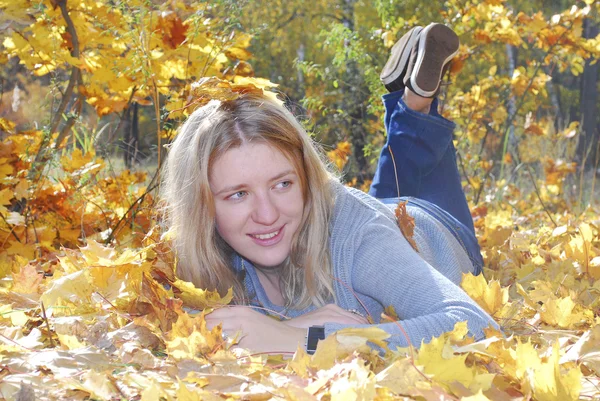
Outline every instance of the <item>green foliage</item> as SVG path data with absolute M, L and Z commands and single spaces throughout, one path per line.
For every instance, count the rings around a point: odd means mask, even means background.
M 449 0 L 437 7 L 425 6 L 421 1 L 378 1 L 374 4 L 357 1 L 328 2 L 331 18 L 314 22 L 323 11 L 321 2 L 316 1 L 307 6 L 295 5 L 295 12 L 311 20 L 288 20 L 291 33 L 302 29 L 302 38 L 282 31 L 281 45 L 293 39 L 305 44 L 304 59 L 296 58 L 296 72 L 280 80 L 281 88 L 292 100 L 300 99 L 309 116 L 309 128 L 316 130 L 324 143 L 332 145 L 346 139 L 363 149 L 354 150 L 344 171 L 349 178 L 369 179 L 373 166 L 356 159 L 377 150 L 383 142 L 383 110 L 379 98 L 385 91 L 377 77 L 387 57 L 388 48 L 406 31 L 416 25 L 426 25 L 433 21 L 446 23 L 459 34 L 462 45 L 449 78 L 452 83 L 442 95 L 442 113 L 457 123 L 456 144 L 468 194 L 475 202 L 499 180 L 517 181 L 533 190 L 529 169 L 537 170 L 536 180 L 545 180 L 544 167 L 548 163 L 573 160 L 580 133 L 566 137 L 564 133 L 578 117 L 580 91 L 578 81 L 586 61 L 600 56 L 599 38 L 583 39 L 582 25 L 585 18 L 597 19 L 599 5 L 581 3 L 577 5 L 564 2 L 523 2 L 500 0 L 483 1 Z M 260 60 L 256 68 L 257 74 L 269 74 L 279 63 L 272 59 L 266 69 Z M 262 48 L 264 37 L 259 35 L 254 38 L 253 48 Z M 265 26 L 277 25 L 265 14 L 255 13 L 267 17 L 261 20 Z M 521 149 L 534 145 L 534 153 L 521 154 Z M 297 76 L 302 77 L 303 86 L 294 85 Z M 270 50 L 278 45 L 269 40 Z M 541 148 L 539 142 L 549 145 Z M 376 157 L 367 157 L 372 163 Z M 268 52 L 262 57 L 270 59 Z

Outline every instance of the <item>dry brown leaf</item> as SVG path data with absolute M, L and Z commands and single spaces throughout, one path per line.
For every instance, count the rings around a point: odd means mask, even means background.
M 402 233 L 407 240 L 410 244 L 413 249 L 418 252 L 418 248 L 416 243 L 414 239 L 414 234 L 415 222 L 414 218 L 409 215 L 406 208 L 407 201 L 400 201 L 397 206 L 395 210 L 395 214 L 398 225 Z

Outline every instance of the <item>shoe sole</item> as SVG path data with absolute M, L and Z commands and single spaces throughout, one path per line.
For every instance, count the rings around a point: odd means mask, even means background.
M 455 32 L 446 26 L 441 24 L 432 24 L 424 28 L 421 33 L 418 45 L 418 54 L 416 62 L 411 71 L 410 82 L 411 89 L 420 96 L 425 97 L 433 97 L 438 90 L 440 81 L 446 66 L 451 59 L 455 57 L 459 49 L 459 39 Z M 428 68 L 422 69 L 425 64 Z
M 391 50 L 390 57 L 382 70 L 380 77 L 381 82 L 385 85 L 388 85 L 401 77 L 406 70 L 408 65 L 408 60 L 410 56 L 411 50 L 417 41 L 419 33 L 424 28 L 420 27 L 415 27 L 410 32 L 410 36 L 406 42 L 399 41 L 395 43 Z

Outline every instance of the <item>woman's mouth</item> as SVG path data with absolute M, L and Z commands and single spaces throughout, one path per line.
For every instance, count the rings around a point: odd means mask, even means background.
M 256 244 L 263 246 L 271 246 L 276 244 L 283 238 L 283 234 L 285 226 L 273 232 L 262 234 L 248 234 L 253 240 Z

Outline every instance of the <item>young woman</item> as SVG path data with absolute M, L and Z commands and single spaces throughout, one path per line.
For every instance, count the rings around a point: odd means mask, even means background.
M 435 97 L 443 71 L 458 49 L 458 37 L 448 28 L 437 23 L 424 28 L 413 29 L 394 46 L 391 56 L 382 73 L 382 81 L 391 92 L 383 97 L 386 108 L 385 122 L 388 135 L 373 182 L 371 196 L 342 185 L 329 171 L 305 130 L 286 109 L 262 97 L 247 94 L 230 101 L 213 101 L 193 113 L 182 127 L 169 152 L 163 186 L 169 226 L 175 231 L 174 246 L 178 256 L 177 275 L 201 288 L 215 289 L 223 293 L 233 287 L 236 305 L 216 310 L 206 317 L 209 327 L 221 323 L 225 334 L 243 333 L 239 345 L 260 352 L 294 352 L 299 345 L 313 351 L 318 340 L 344 327 L 364 327 L 374 324 L 390 333 L 390 346 L 406 346 L 409 341 L 415 346 L 453 328 L 456 322 L 467 321 L 470 333 L 479 339 L 483 328 L 496 323 L 458 287 L 463 272 L 480 273 L 481 258 L 457 169 L 452 141 L 453 124 L 437 114 Z M 408 210 L 415 221 L 415 251 L 398 228 L 393 211 L 398 191 L 409 200 Z M 400 319 L 398 323 L 381 323 L 381 314 L 387 306 L 393 306 Z

